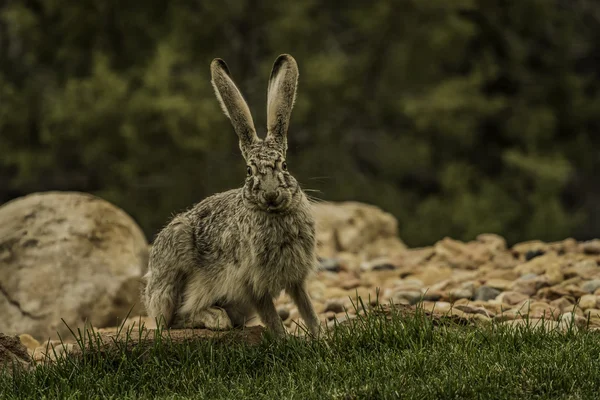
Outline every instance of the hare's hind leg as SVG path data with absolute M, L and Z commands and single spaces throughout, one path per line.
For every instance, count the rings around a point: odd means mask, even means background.
M 231 329 L 233 325 L 231 320 L 224 308 L 220 307 L 216 300 L 220 297 L 219 288 L 212 283 L 212 277 L 208 276 L 204 270 L 197 270 L 190 278 L 187 282 L 183 294 L 183 300 L 180 306 L 176 312 L 174 327 L 181 328 L 205 328 L 215 330 L 224 330 Z
M 171 223 L 158 234 L 151 248 L 146 278 L 147 282 L 144 292 L 144 301 L 148 315 L 167 327 L 171 326 L 181 299 L 182 289 L 186 282 L 187 277 L 194 265 L 194 247 L 192 226 L 185 216 L 176 216 Z
M 158 271 L 149 271 L 146 276 L 147 283 L 144 292 L 144 301 L 148 316 L 156 320 L 157 325 L 162 325 L 168 328 L 172 324 L 178 302 L 177 298 L 179 294 L 177 288 L 179 285 L 177 277 L 171 275 L 172 270 L 166 270 Z

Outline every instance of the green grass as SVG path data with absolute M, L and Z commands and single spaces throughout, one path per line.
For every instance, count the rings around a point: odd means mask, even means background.
M 294 338 L 279 342 L 266 338 L 257 346 L 236 343 L 220 344 L 209 340 L 175 345 L 167 339 L 154 343 L 145 349 L 138 347 L 130 351 L 116 351 L 102 355 L 91 353 L 79 359 L 62 359 L 55 365 L 39 366 L 31 372 L 0 375 L 0 396 L 7 399 L 28 398 L 92 399 L 98 398 L 293 399 L 377 399 L 396 398 L 419 399 L 559 399 L 598 398 L 600 391 L 600 334 L 586 331 L 551 332 L 529 327 L 509 329 L 498 325 L 480 326 L 460 326 L 449 324 L 435 327 L 431 319 L 421 313 L 408 317 L 394 313 L 389 320 L 382 316 L 368 314 L 329 333 L 327 339 L 310 341 Z

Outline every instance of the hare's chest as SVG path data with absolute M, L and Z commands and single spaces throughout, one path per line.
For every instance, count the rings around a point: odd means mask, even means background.
M 314 232 L 310 226 L 290 224 L 286 226 L 279 225 L 263 226 L 262 231 L 253 238 L 251 268 L 253 272 L 253 286 L 258 289 L 259 287 L 274 294 L 293 283 L 302 281 L 315 265 L 314 242 Z

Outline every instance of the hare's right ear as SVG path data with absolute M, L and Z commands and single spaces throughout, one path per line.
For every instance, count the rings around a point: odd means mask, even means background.
M 228 68 L 226 64 L 222 59 L 216 58 L 211 63 L 211 74 L 212 78 L 211 82 L 214 88 L 216 96 L 225 114 L 230 120 L 239 138 L 239 143 L 242 153 L 245 159 L 250 146 L 258 139 L 251 114 L 248 106 L 232 79 Z

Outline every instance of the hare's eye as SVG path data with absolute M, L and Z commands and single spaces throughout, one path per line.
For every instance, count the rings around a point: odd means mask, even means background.
M 283 171 L 287 171 L 287 163 L 284 161 L 282 164 L 282 169 Z
M 252 168 L 249 166 L 247 166 L 247 176 L 251 176 L 252 174 Z

